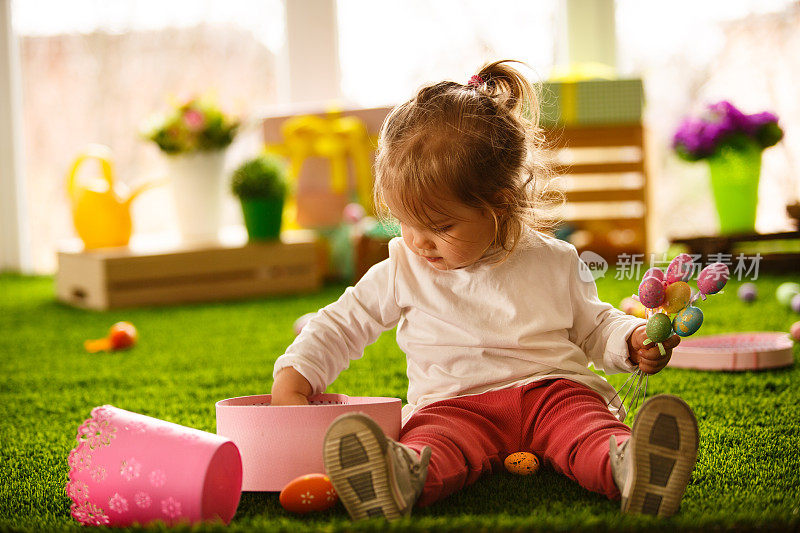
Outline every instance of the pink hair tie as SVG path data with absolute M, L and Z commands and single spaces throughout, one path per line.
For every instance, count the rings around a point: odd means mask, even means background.
M 483 78 L 481 76 L 477 75 L 473 75 L 469 80 L 468 85 L 477 87 L 485 83 Z

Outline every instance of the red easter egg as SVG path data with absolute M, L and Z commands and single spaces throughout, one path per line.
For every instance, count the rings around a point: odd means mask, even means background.
M 726 284 L 730 276 L 730 272 L 728 266 L 723 263 L 714 263 L 704 268 L 699 275 L 697 282 L 698 289 L 704 294 L 708 295 L 718 293 Z
M 686 281 L 690 279 L 694 267 L 692 257 L 684 252 L 675 257 L 670 263 L 667 269 L 666 276 L 666 280 L 668 284 L 680 281 Z
M 328 477 L 323 474 L 309 474 L 295 479 L 289 482 L 280 493 L 279 501 L 283 508 L 290 512 L 297 513 L 305 513 L 313 511 L 323 511 L 332 507 L 339 499 Z
M 135 327 L 129 322 L 121 321 L 123 322 L 118 322 L 111 326 L 109 333 L 109 337 L 111 348 L 114 350 L 128 349 L 135 344 L 138 338 L 138 333 Z
M 654 277 L 661 281 L 665 281 L 665 274 L 660 268 L 656 267 L 652 267 L 645 272 L 643 278 Z
M 665 297 L 665 288 L 663 283 L 655 277 L 650 277 L 644 278 L 639 286 L 638 293 L 640 302 L 646 307 L 651 309 L 659 307 L 664 303 Z

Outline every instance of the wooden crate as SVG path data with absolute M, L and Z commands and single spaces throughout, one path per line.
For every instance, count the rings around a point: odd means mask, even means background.
M 306 236 L 299 238 L 284 238 L 279 242 L 250 243 L 232 246 L 219 243 L 185 246 L 178 249 L 155 251 L 143 251 L 126 247 L 84 251 L 62 251 L 58 253 L 58 271 L 56 277 L 56 290 L 59 301 L 79 307 L 100 310 L 143 306 L 216 301 L 269 295 L 290 294 L 314 291 L 320 288 L 322 277 L 322 263 L 320 247 L 315 237 Z
M 583 234 L 574 243 L 579 251 L 591 250 L 613 261 L 619 253 L 644 253 L 650 250 L 648 176 L 647 153 L 644 130 L 641 124 L 619 124 L 621 125 L 557 126 L 546 131 L 546 136 L 555 143 L 556 173 L 564 178 L 566 199 L 565 222 Z

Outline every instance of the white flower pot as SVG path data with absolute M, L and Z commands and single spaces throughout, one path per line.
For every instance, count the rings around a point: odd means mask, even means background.
M 225 150 L 216 150 L 174 155 L 167 157 L 167 169 L 179 232 L 184 242 L 216 240 L 221 223 L 221 216 L 224 193 L 224 172 Z

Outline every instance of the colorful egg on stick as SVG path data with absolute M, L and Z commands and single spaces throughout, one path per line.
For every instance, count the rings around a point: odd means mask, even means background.
M 646 345 L 653 343 L 657 344 L 660 352 L 663 356 L 666 353 L 662 343 L 672 335 L 672 324 L 668 316 L 663 313 L 656 313 L 647 320 L 646 330 L 647 338 L 644 343 Z
M 669 284 L 679 281 L 686 281 L 690 279 L 694 267 L 692 257 L 684 252 L 675 257 L 670 263 L 667 269 L 666 276 L 666 282 Z
M 726 284 L 729 279 L 730 274 L 728 266 L 722 263 L 714 263 L 704 268 L 699 275 L 697 283 L 698 288 L 703 299 L 705 299 L 706 295 L 719 293 Z
M 678 281 L 667 286 L 665 293 L 665 302 L 663 306 L 664 311 L 669 314 L 676 313 L 688 305 L 692 295 L 691 289 L 687 283 L 683 281 Z
M 643 279 L 639 286 L 638 295 L 640 302 L 646 307 L 652 309 L 659 307 L 664 303 L 665 295 L 665 287 L 661 281 L 654 277 L 648 277 Z
M 677 334 L 682 337 L 686 337 L 695 333 L 701 326 L 703 322 L 703 314 L 702 310 L 694 306 L 688 306 L 677 314 L 672 323 L 672 326 Z
M 664 272 L 660 269 L 656 267 L 652 267 L 645 272 L 643 279 L 650 277 L 655 277 L 661 281 L 665 281 L 665 276 Z
M 651 342 L 663 342 L 671 336 L 672 332 L 672 326 L 669 317 L 663 313 L 655 313 L 648 321 L 646 327 L 646 331 L 648 338 Z

